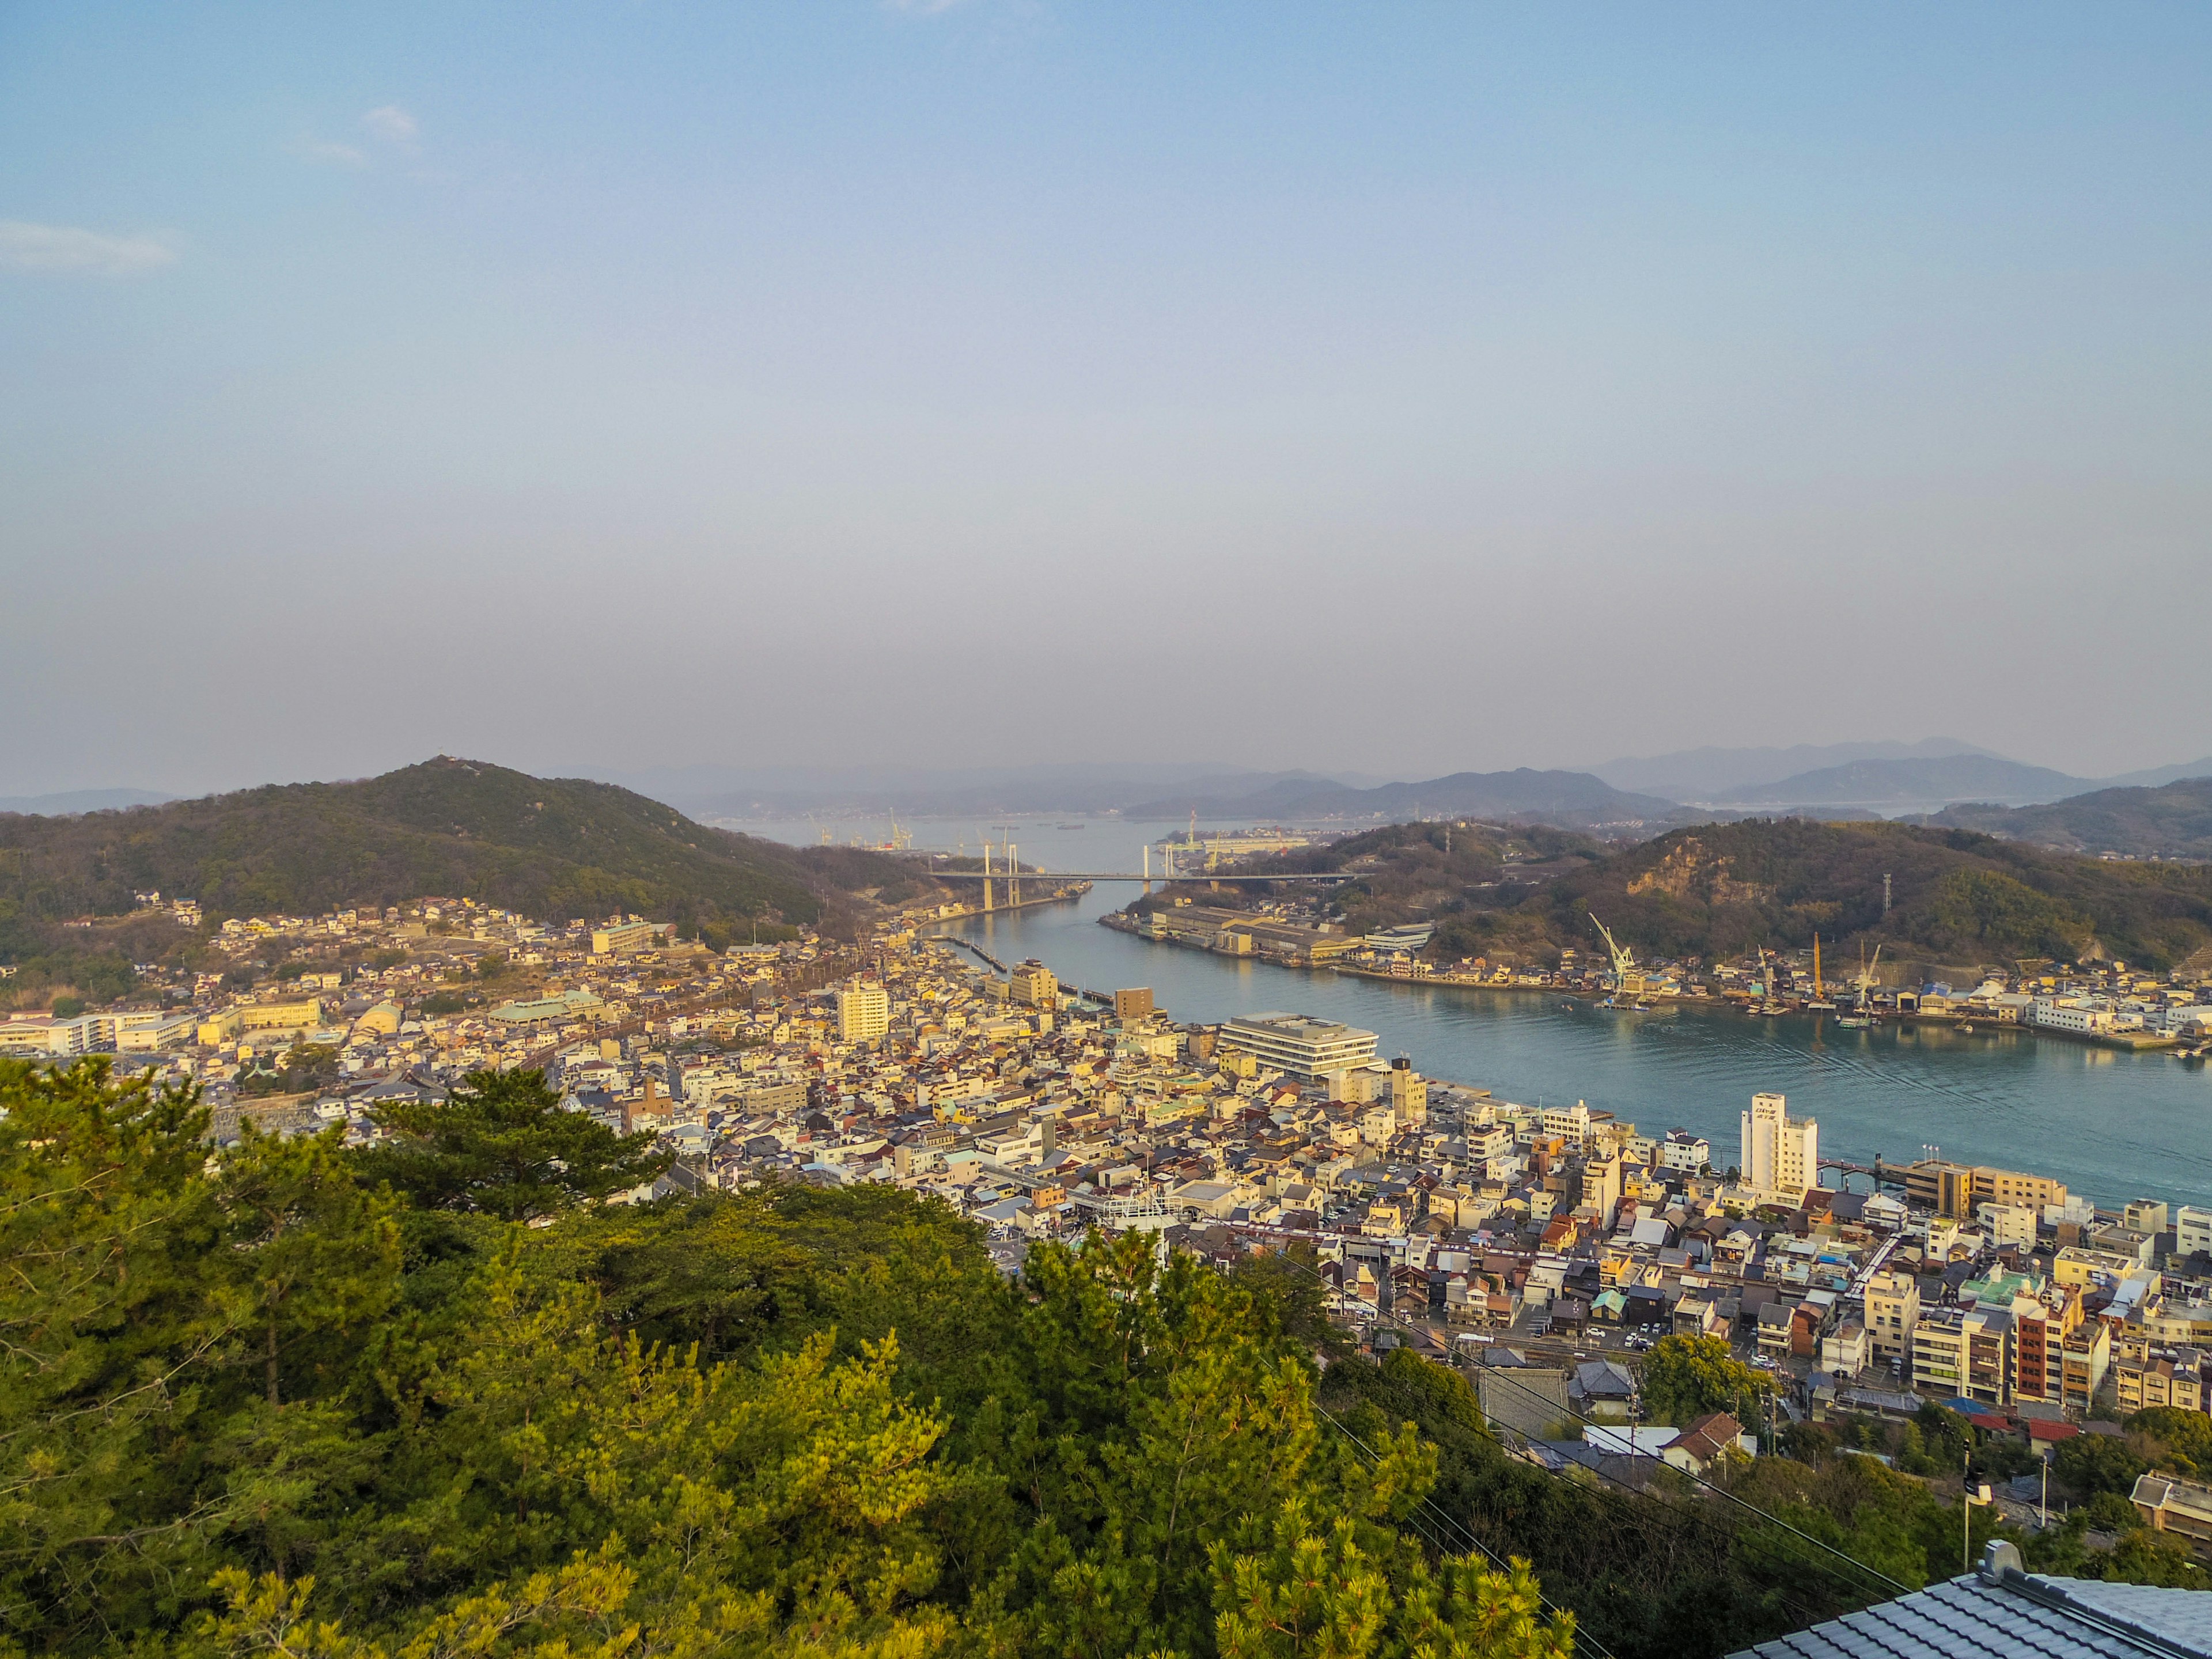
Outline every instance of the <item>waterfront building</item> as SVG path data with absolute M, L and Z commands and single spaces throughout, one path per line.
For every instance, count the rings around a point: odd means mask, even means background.
M 1114 994 L 1113 1006 L 1114 1017 L 1117 1023 L 1129 1024 L 1147 1017 L 1154 1012 L 1153 993 L 1149 988 L 1118 988 Z
M 1042 1009 L 1052 1009 L 1057 1006 L 1059 987 L 1056 976 L 1051 969 L 1034 957 L 1021 963 L 1010 975 L 1009 988 L 1012 1000 L 1025 1006 Z
M 1921 1160 L 1907 1167 L 1905 1175 L 1908 1202 L 1954 1220 L 1973 1220 L 1984 1203 L 2032 1207 L 2039 1213 L 2048 1206 L 2063 1207 L 2069 1200 L 2065 1184 L 2050 1177 L 1984 1166 L 1969 1166 L 1938 1160 Z
M 1374 1059 L 1378 1039 L 1376 1033 L 1328 1021 L 1281 1012 L 1232 1018 L 1221 1030 L 1221 1042 L 1291 1076 L 1310 1081 L 1361 1066 Z
M 1752 1109 L 1741 1115 L 1741 1169 L 1742 1182 L 1757 1194 L 1796 1201 L 1814 1182 L 1818 1164 L 1818 1126 L 1815 1119 L 1792 1120 L 1787 1115 L 1784 1096 L 1761 1092 L 1753 1096 Z
M 1711 1165 L 1711 1153 L 1710 1140 L 1680 1129 L 1670 1132 L 1656 1148 L 1660 1168 L 1687 1174 L 1697 1174 Z
M 2212 1253 L 2212 1210 L 2181 1205 L 2174 1212 L 2177 1254 L 2185 1257 L 2201 1252 Z
M 883 1038 L 889 1028 L 889 999 L 886 990 L 879 984 L 864 981 L 838 989 L 835 999 L 839 1040 L 848 1042 L 872 1042 Z

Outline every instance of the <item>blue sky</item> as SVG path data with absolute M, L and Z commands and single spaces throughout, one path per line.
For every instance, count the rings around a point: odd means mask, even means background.
M 538 769 L 823 761 L 975 763 L 1068 752 L 1422 774 L 1731 744 L 1951 733 L 2074 772 L 2106 773 L 2212 751 L 2205 596 L 2212 366 L 2212 13 L 2201 7 L 1942 8 L 935 5 L 669 6 L 665 4 L 0 7 L 0 574 L 8 593 L 0 700 L 11 713 L 0 793 L 123 782 L 173 790 L 376 770 L 442 749 Z M 1081 694 L 1117 716 L 1079 734 L 1064 711 Z

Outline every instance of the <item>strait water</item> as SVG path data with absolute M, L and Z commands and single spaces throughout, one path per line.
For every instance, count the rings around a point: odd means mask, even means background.
M 2022 1035 L 1966 1036 L 1937 1026 L 1841 1030 L 1830 1016 L 1756 1019 L 1713 1010 L 1642 1016 L 1563 1006 L 1561 995 L 1388 982 L 1261 964 L 1138 939 L 1098 925 L 1097 917 L 1137 896 L 1134 885 L 1099 884 L 1082 902 L 970 920 L 957 929 L 1006 963 L 1036 956 L 1066 981 L 1095 990 L 1146 985 L 1176 1019 L 1211 1021 L 1270 1009 L 1314 1014 L 1377 1031 L 1382 1055 L 1407 1054 L 1425 1074 L 1488 1087 L 1503 1097 L 1530 1103 L 1583 1099 L 1653 1133 L 1681 1127 L 1711 1138 L 1717 1164 L 1735 1162 L 1740 1115 L 1757 1091 L 1785 1093 L 1792 1115 L 1818 1118 L 1822 1153 L 1857 1162 L 1910 1160 L 1934 1145 L 1946 1158 L 2033 1170 L 2063 1179 L 2075 1195 L 2111 1206 L 2140 1195 L 2212 1206 L 2212 1068 L 2155 1054 L 2136 1055 Z M 1078 831 L 1027 819 L 1014 830 L 1023 863 L 1065 869 L 1136 869 L 1139 847 L 1169 826 L 1092 822 Z M 916 844 L 977 850 L 979 827 L 922 824 Z M 815 839 L 809 825 L 729 825 L 799 843 Z

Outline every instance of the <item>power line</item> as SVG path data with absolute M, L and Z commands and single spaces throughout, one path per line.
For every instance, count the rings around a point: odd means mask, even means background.
M 1425 1495 L 1421 1500 L 1421 1507 L 1454 1528 L 1498 1571 L 1510 1574 L 1510 1563 L 1493 1551 L 1473 1529 Z M 1314 1409 L 1356 1448 L 1371 1468 L 1379 1467 L 1381 1457 L 1316 1400 L 1312 1402 Z M 1603 1659 L 1614 1659 L 1614 1656 L 1593 1635 L 1589 1634 L 1577 1617 L 1574 1633 L 1578 1644 L 1585 1644 Z M 1540 1582 L 1538 1590 L 1540 1604 L 1557 1618 L 1565 1612 L 1544 1595 Z M 1418 1527 L 1414 1528 L 1442 1555 L 1454 1553 L 1425 1530 Z
M 1739 1496 L 1691 1471 L 1684 1470 L 1687 1479 L 1760 1517 L 1769 1524 L 1797 1537 L 1875 1579 L 1898 1595 L 1911 1594 L 1910 1588 L 1834 1547 L 1771 1515 Z M 1556 1404 L 1505 1374 L 1504 1368 L 1490 1368 L 1498 1370 L 1500 1380 L 1547 1405 Z M 1282 1258 L 1326 1287 L 1328 1281 L 1316 1270 L 1284 1251 Z M 1626 1484 L 1598 1470 L 1599 1475 L 1669 1509 L 1675 1508 L 1657 1495 Z M 1410 1335 L 1415 1334 L 1415 1328 L 1378 1310 L 1376 1316 Z M 1585 1426 L 1604 1426 L 1568 1407 L 1569 1414 Z

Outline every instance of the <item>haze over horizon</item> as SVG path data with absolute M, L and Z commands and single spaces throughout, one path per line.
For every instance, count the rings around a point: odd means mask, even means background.
M 2212 15 L 2195 7 L 1869 9 L 1835 16 L 1723 6 L 1534 14 L 850 0 L 808 9 L 391 6 L 358 14 L 16 5 L 0 27 L 0 576 L 8 596 L 0 795 L 126 785 L 176 793 L 380 772 L 444 750 L 532 770 L 1183 760 L 1407 779 L 1723 747 L 1945 736 L 2082 777 L 2105 776 L 2212 752 L 2212 659 L 2203 649 L 2212 368 Z

